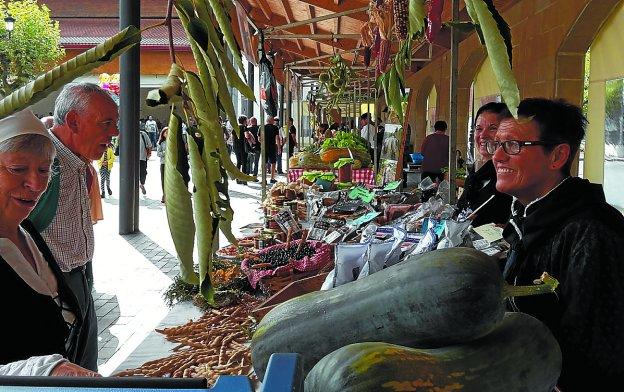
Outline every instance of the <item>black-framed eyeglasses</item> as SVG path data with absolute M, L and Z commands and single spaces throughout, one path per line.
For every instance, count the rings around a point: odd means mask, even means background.
M 560 144 L 563 142 L 551 141 L 531 141 L 509 140 L 503 142 L 494 140 L 489 140 L 485 142 L 485 146 L 488 153 L 492 155 L 495 153 L 498 148 L 502 146 L 504 152 L 510 155 L 515 155 L 520 153 L 522 148 L 527 146 L 550 145 L 555 145 Z

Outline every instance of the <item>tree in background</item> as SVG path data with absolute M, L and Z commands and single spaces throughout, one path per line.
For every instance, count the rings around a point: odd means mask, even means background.
M 29 82 L 53 66 L 64 57 L 65 52 L 59 45 L 60 31 L 58 22 L 50 20 L 50 10 L 43 4 L 39 5 L 36 0 L 9 0 L 7 4 L 0 2 L 0 38 L 0 58 L 2 65 L 0 76 L 0 99 L 14 90 Z M 2 20 L 7 12 L 16 20 L 14 28 L 9 39 Z

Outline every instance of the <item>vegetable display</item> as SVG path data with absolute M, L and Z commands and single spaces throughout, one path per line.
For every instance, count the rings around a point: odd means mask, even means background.
M 138 368 L 125 370 L 116 374 L 119 377 L 144 376 L 151 377 L 202 377 L 208 379 L 208 386 L 212 386 L 220 375 L 242 375 L 250 377 L 252 381 L 256 379 L 252 369 L 249 349 L 245 344 L 249 336 L 249 332 L 256 322 L 250 315 L 252 311 L 261 301 L 247 295 L 239 305 L 217 310 L 213 309 L 196 320 L 180 326 L 155 331 L 165 335 L 167 340 L 179 344 L 173 350 L 173 354 L 167 357 L 147 362 Z
M 562 361 L 560 347 L 549 329 L 542 323 L 531 316 L 521 313 L 507 313 L 501 323 L 489 334 L 479 339 L 459 345 L 434 349 L 419 349 L 378 342 L 357 343 L 343 347 L 326 356 L 316 364 L 305 380 L 305 392 L 405 391 L 442 391 L 517 392 L 526 391 L 547 392 L 553 390 L 561 371 Z
M 332 137 L 327 139 L 323 142 L 322 147 L 325 150 L 332 148 L 346 148 L 357 149 L 366 151 L 368 150 L 367 141 L 363 138 L 350 132 L 339 131 Z
M 184 147 L 183 143 L 168 143 L 166 154 L 165 179 L 165 191 L 169 197 L 166 207 L 171 234 L 182 266 L 182 278 L 189 283 L 199 283 L 200 293 L 209 303 L 213 303 L 215 290 L 212 275 L 213 244 L 220 229 L 231 243 L 237 244 L 231 230 L 233 215 L 228 192 L 228 177 L 246 181 L 255 181 L 254 177 L 241 173 L 230 160 L 219 120 L 219 110 L 224 111 L 232 124 L 237 121 L 227 84 L 235 87 L 247 98 L 254 100 L 253 92 L 241 78 L 227 56 L 220 37 L 224 37 L 231 50 L 235 44 L 229 20 L 220 2 L 216 0 L 175 0 L 174 4 L 189 40 L 198 71 L 194 73 L 174 64 L 165 83 L 159 90 L 148 95 L 149 104 L 169 103 L 178 94 L 182 96 L 184 117 L 188 125 L 188 150 L 192 180 L 195 190 L 191 196 L 187 189 L 187 182 L 179 167 L 180 155 Z M 181 118 L 173 112 L 170 121 L 174 135 L 180 134 Z M 197 241 L 198 251 L 199 277 L 193 271 L 193 252 L 194 236 Z M 240 54 L 235 51 L 234 60 L 241 67 Z
M 470 341 L 490 333 L 502 319 L 505 311 L 503 300 L 508 297 L 554 292 L 557 282 L 551 278 L 545 278 L 546 284 L 523 287 L 508 286 L 503 280 L 497 261 L 476 250 L 467 248 L 451 248 L 430 252 L 404 261 L 367 277 L 331 290 L 311 293 L 295 298 L 276 307 L 263 318 L 252 340 L 252 357 L 256 373 L 263 377 L 271 353 L 279 352 L 294 352 L 303 355 L 304 372 L 308 372 L 322 357 L 339 348 L 352 343 L 381 340 L 389 343 L 422 347 L 441 347 Z

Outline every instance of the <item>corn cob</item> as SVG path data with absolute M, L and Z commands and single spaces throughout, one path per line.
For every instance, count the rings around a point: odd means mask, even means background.
M 373 58 L 378 58 L 379 56 L 380 48 L 381 36 L 378 28 L 375 28 L 374 35 L 374 40 L 373 45 L 371 49 L 371 53 Z
M 395 31 L 396 35 L 399 40 L 406 40 L 408 33 L 408 0 L 394 0 L 393 9 L 395 25 Z
M 384 73 L 388 65 L 390 58 L 390 54 L 391 42 L 386 39 L 381 39 L 380 44 L 379 55 L 377 61 L 377 69 L 379 73 Z

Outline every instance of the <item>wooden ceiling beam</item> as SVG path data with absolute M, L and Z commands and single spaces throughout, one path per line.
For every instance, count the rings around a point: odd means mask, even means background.
M 345 4 L 342 2 L 338 4 L 332 0 L 297 0 L 302 3 L 303 3 L 319 8 L 332 12 L 338 12 L 345 11 Z M 369 21 L 369 16 L 364 12 L 349 15 L 349 17 L 365 22 Z M 353 2 L 353 8 L 357 8 L 369 5 L 368 4 L 368 1 L 354 0 L 349 0 L 349 5 L 350 9 Z
M 315 10 L 313 6 L 309 5 L 308 8 L 308 12 L 310 19 L 316 18 L 315 17 Z M 315 35 L 317 34 L 316 29 L 316 23 L 314 22 L 310 24 L 310 28 L 311 34 Z M 318 42 L 317 41 L 315 45 L 316 47 L 317 56 L 320 56 L 321 54 L 320 46 Z
M 258 5 L 259 5 L 262 12 L 265 16 L 266 18 L 270 20 L 272 17 L 273 13 L 271 12 L 271 8 L 269 4 L 268 5 L 267 0 L 257 0 Z
M 289 4 L 286 4 L 287 0 L 280 0 L 282 6 L 286 16 L 286 20 L 287 20 L 289 24 L 294 23 L 295 21 L 294 14 L 293 16 L 292 10 Z M 296 43 L 300 50 L 302 49 L 301 41 L 297 39 Z

